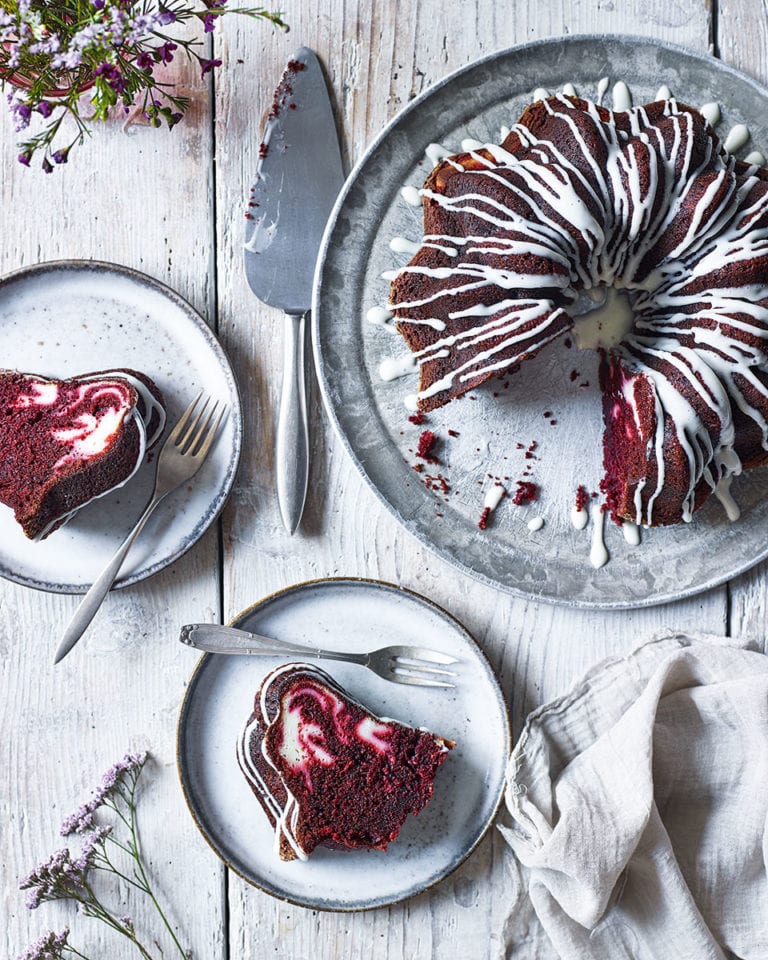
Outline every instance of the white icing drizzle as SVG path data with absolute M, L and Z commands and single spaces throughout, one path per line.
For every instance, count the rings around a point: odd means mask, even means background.
M 527 526 L 530 531 L 534 532 L 538 531 L 542 529 L 544 525 L 544 519 L 538 516 L 529 520 Z
M 425 152 L 426 156 L 434 166 L 436 165 L 445 159 L 451 156 L 452 152 L 450 149 L 441 144 L 436 143 L 432 143 L 427 146 Z
M 766 166 L 766 157 L 760 150 L 753 150 L 744 157 L 744 162 L 753 165 L 759 166 L 761 167 Z
M 593 526 L 593 534 L 589 558 L 592 566 L 597 569 L 605 565 L 609 559 L 609 555 L 604 542 L 604 535 L 605 513 L 599 503 L 596 502 L 592 504 L 591 511 Z
M 400 194 L 401 196 L 406 203 L 412 206 L 417 207 L 422 205 L 422 199 L 419 189 L 409 185 L 401 187 Z
M 638 525 L 631 521 L 625 520 L 622 525 L 622 530 L 625 541 L 631 546 L 638 546 L 640 542 L 640 529 Z
M 723 149 L 728 153 L 732 154 L 744 146 L 750 138 L 750 133 L 748 127 L 743 124 L 736 124 L 730 131 L 723 145 Z
M 595 100 L 596 105 L 602 105 L 603 100 L 609 86 L 610 81 L 608 77 L 602 77 L 597 84 L 597 90 Z
M 575 88 L 573 84 L 568 82 L 563 85 L 562 90 L 563 95 L 571 96 L 576 97 L 577 93 Z
M 672 94 L 669 87 L 665 84 L 662 84 L 659 88 L 655 95 L 654 100 L 658 101 L 672 99 Z
M 402 237 L 394 237 L 389 241 L 389 246 L 392 251 L 396 253 L 403 253 L 411 257 L 417 253 L 420 248 L 421 244 Z
M 629 111 L 632 107 L 632 97 L 626 82 L 620 80 L 614 85 L 612 93 L 613 97 L 613 107 L 614 111 Z
M 532 101 L 535 102 L 541 100 L 546 100 L 549 96 L 549 91 L 542 87 L 537 87 L 534 91 L 532 97 Z
M 719 123 L 721 117 L 721 113 L 719 105 L 717 102 L 709 102 L 704 104 L 699 108 L 699 112 L 703 115 L 710 125 L 714 127 Z
M 510 128 L 504 125 L 502 125 L 500 129 L 499 138 L 502 144 L 510 134 Z
M 597 308 L 576 318 L 573 333 L 577 349 L 609 349 L 619 344 L 631 330 L 633 325 L 633 312 L 628 297 L 616 288 L 605 288 L 605 299 Z M 597 289 L 589 292 L 596 293 Z
M 588 525 L 589 515 L 587 509 L 584 507 L 579 508 L 574 504 L 571 511 L 571 523 L 574 528 L 578 530 L 583 530 Z
M 379 374 L 381 379 L 388 382 L 407 375 L 417 370 L 417 362 L 413 354 L 407 354 L 399 357 L 386 359 L 380 363 Z
M 386 325 L 391 318 L 392 320 L 392 313 L 386 307 L 374 306 L 367 311 L 366 318 L 368 322 L 378 326 Z
M 731 489 L 732 476 L 727 476 L 722 478 L 717 484 L 714 491 L 716 496 L 722 505 L 729 521 L 734 522 L 740 518 L 740 508 L 732 496 Z
M 466 138 L 461 141 L 461 150 L 464 152 L 474 152 L 481 149 L 484 145 L 482 141 L 470 138 Z
M 488 509 L 492 511 L 496 509 L 506 494 L 506 489 L 501 483 L 495 482 L 486 492 L 484 500 L 484 508 Z

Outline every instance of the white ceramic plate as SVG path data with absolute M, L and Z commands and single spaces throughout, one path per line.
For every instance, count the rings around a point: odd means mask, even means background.
M 506 760 L 510 749 L 510 728 L 503 696 L 491 668 L 470 634 L 450 615 L 426 599 L 397 587 L 371 580 L 333 579 L 299 584 L 266 598 L 237 617 L 233 624 L 264 635 L 338 649 L 365 650 L 391 644 L 417 643 L 458 657 L 461 680 L 455 690 L 436 690 L 387 682 L 361 666 L 332 662 L 320 664 L 352 695 L 376 713 L 427 728 L 458 743 L 438 771 L 430 804 L 416 817 L 410 817 L 387 851 L 336 851 L 318 847 L 307 862 L 282 862 L 273 850 L 273 830 L 237 765 L 236 745 L 263 677 L 281 660 L 270 657 L 204 655 L 194 673 L 181 710 L 178 732 L 179 772 L 188 805 L 203 835 L 226 864 L 254 885 L 288 902 L 326 910 L 357 910 L 384 906 L 414 895 L 442 879 L 467 857 L 490 827 L 502 795 Z
M 85 372 L 129 367 L 144 372 L 156 382 L 166 398 L 169 428 L 201 389 L 230 405 L 229 417 L 208 459 L 192 482 L 174 493 L 156 510 L 129 555 L 115 586 L 127 586 L 155 573 L 181 556 L 199 539 L 220 511 L 235 479 L 241 444 L 242 421 L 238 392 L 229 362 L 208 326 L 186 301 L 161 283 L 128 268 L 91 261 L 59 261 L 25 268 L 0 278 L 0 366 L 64 379 Z M 72 520 L 39 544 L 27 540 L 8 508 L 0 504 L 0 575 L 34 588 L 66 593 L 84 593 L 134 524 L 151 496 L 156 464 L 147 462 L 127 485 L 83 507 Z

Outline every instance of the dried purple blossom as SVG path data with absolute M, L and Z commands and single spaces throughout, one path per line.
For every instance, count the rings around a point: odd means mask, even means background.
M 91 799 L 63 821 L 60 831 L 62 836 L 67 836 L 73 833 L 82 834 L 93 829 L 95 825 L 94 814 L 112 795 L 124 778 L 128 776 L 137 776 L 147 760 L 147 752 L 125 754 L 123 759 L 108 769 L 103 775 L 99 787 L 94 791 Z M 66 155 L 59 161 L 54 153 L 54 160 L 58 163 L 66 163 Z
M 58 934 L 52 931 L 40 938 L 32 944 L 19 956 L 18 960 L 59 960 L 67 946 L 68 937 L 70 932 L 69 928 L 65 928 Z
M 209 72 L 213 70 L 213 69 L 222 65 L 222 60 L 217 58 L 208 60 L 202 59 L 200 60 L 201 72 L 201 77 L 204 77 Z
M 81 869 L 87 865 L 72 861 L 70 851 L 65 848 L 56 852 L 46 861 L 37 867 L 18 884 L 21 890 L 30 890 L 27 901 L 27 907 L 33 911 L 42 903 L 48 900 L 67 898 L 82 888 L 86 879 L 87 869 Z

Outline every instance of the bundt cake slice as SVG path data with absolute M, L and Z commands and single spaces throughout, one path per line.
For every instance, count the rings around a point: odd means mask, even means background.
M 311 665 L 291 662 L 268 673 L 256 695 L 254 709 L 238 742 L 237 755 L 240 768 L 275 830 L 275 848 L 282 860 L 306 859 L 318 845 L 340 848 L 365 848 L 383 850 L 394 840 L 409 814 L 417 814 L 432 796 L 434 777 L 454 742 L 390 719 L 378 718 L 348 696 L 326 672 Z
M 528 106 L 504 142 L 446 158 L 431 172 L 423 188 L 424 236 L 420 249 L 391 283 L 390 304 L 397 327 L 419 362 L 420 380 L 412 405 L 426 412 L 451 401 L 501 371 L 511 371 L 575 325 L 571 310 L 581 291 L 614 286 L 628 296 L 633 326 L 617 345 L 602 348 L 604 493 L 613 516 L 650 526 L 688 521 L 714 491 L 734 515 L 728 488 L 732 476 L 768 461 L 768 171 L 730 157 L 701 113 L 671 99 L 624 111 L 612 111 L 580 98 L 561 95 Z
M 130 370 L 88 374 L 66 380 L 51 379 L 34 374 L 0 370 L 0 475 L 0 501 L 13 509 L 15 516 L 29 539 L 44 539 L 84 505 L 126 482 L 143 462 L 146 453 L 159 439 L 165 424 L 165 405 L 158 387 L 143 374 Z

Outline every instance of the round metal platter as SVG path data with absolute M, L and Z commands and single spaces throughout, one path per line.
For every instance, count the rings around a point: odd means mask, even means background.
M 352 172 L 331 216 L 318 263 L 313 311 L 314 348 L 319 379 L 329 414 L 349 454 L 378 497 L 409 532 L 459 569 L 491 585 L 517 595 L 587 607 L 624 608 L 664 603 L 706 590 L 742 572 L 768 555 L 768 477 L 764 468 L 736 478 L 732 489 L 743 515 L 732 525 L 714 498 L 686 525 L 643 531 L 641 546 L 631 547 L 611 522 L 606 531 L 608 565 L 594 570 L 589 560 L 592 524 L 582 531 L 574 530 L 570 517 L 578 485 L 597 492 L 602 469 L 602 408 L 597 382 L 598 354 L 560 341 L 508 377 L 501 377 L 426 417 L 423 426 L 410 423 L 403 397 L 416 392 L 416 373 L 385 382 L 378 373 L 382 361 L 407 355 L 405 344 L 392 327 L 367 321 L 368 309 L 386 304 L 389 283 L 381 274 L 402 267 L 410 257 L 390 250 L 393 236 L 420 242 L 422 210 L 403 201 L 402 186 L 420 187 L 432 166 L 424 151 L 433 141 L 456 153 L 464 139 L 499 142 L 501 126 L 512 127 L 539 86 L 554 94 L 570 81 L 580 96 L 594 100 L 601 77 L 611 81 L 603 103 L 611 108 L 613 83 L 624 79 L 636 105 L 651 101 L 664 83 L 678 100 L 697 106 L 716 101 L 722 113 L 717 129 L 723 140 L 734 124 L 747 123 L 752 139 L 739 154 L 768 146 L 768 93 L 753 81 L 716 60 L 643 38 L 584 36 L 545 41 L 500 52 L 453 73 L 415 100 L 389 124 Z M 494 512 L 486 530 L 477 528 L 488 487 L 498 479 L 511 494 L 521 478 L 538 484 L 539 497 L 532 505 L 516 507 L 507 497 Z M 426 464 L 414 455 L 420 433 L 428 428 L 438 436 L 437 464 Z M 536 516 L 545 520 L 542 529 L 530 530 L 527 523 Z

